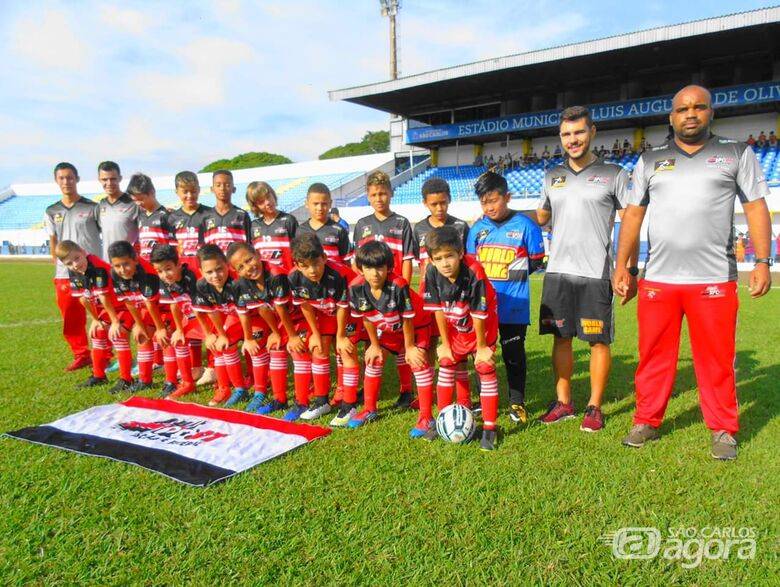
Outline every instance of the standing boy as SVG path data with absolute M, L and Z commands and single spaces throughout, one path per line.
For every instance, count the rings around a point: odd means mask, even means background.
M 132 176 L 126 190 L 141 210 L 138 220 L 139 230 L 140 256 L 147 262 L 155 245 L 175 243 L 167 209 L 160 204 L 156 197 L 156 191 L 150 177 L 139 173 Z
M 256 217 L 251 223 L 249 241 L 260 254 L 264 261 L 281 267 L 289 272 L 294 266 L 290 251 L 291 241 L 295 238 L 298 227 L 298 223 L 295 217 L 282 211 L 278 210 L 278 202 L 276 194 L 272 187 L 264 181 L 254 181 L 247 186 L 246 199 L 251 211 Z
M 298 227 L 298 233 L 314 233 L 322 244 L 326 254 L 329 260 L 348 265 L 352 258 L 352 252 L 348 232 L 338 223 L 334 221 L 328 216 L 332 201 L 329 188 L 324 183 L 314 183 L 308 188 L 305 206 L 309 212 L 311 218 Z
M 218 170 L 213 173 L 211 190 L 217 199 L 215 207 L 205 212 L 203 222 L 203 231 L 204 244 L 216 244 L 224 253 L 231 242 L 241 241 L 250 242 L 250 218 L 249 213 L 233 204 L 232 197 L 236 190 L 233 181 L 233 174 L 227 170 Z

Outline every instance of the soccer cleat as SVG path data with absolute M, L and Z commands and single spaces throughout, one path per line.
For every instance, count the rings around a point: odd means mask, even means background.
M 473 403 L 471 409 L 473 415 L 476 416 L 482 413 L 482 408 L 480 403 Z M 511 414 L 510 412 L 510 416 L 511 418 Z
M 183 382 L 178 385 L 175 391 L 168 396 L 168 399 L 176 399 L 192 392 L 195 390 L 195 386 L 194 382 Z
M 380 416 L 376 410 L 368 410 L 364 409 L 359 413 L 353 416 L 346 425 L 351 429 L 354 429 L 366 424 L 374 422 L 379 419 Z
M 330 405 L 335 408 L 340 406 L 343 400 L 343 389 L 341 386 L 337 386 L 334 393 L 333 397 L 330 401 Z
M 69 372 L 81 369 L 92 365 L 92 361 L 90 355 L 85 355 L 76 358 L 68 365 L 64 369 L 64 371 Z
M 284 410 L 288 409 L 288 404 L 285 402 L 280 402 L 274 399 L 267 403 L 262 405 L 254 412 L 261 415 L 265 415 L 277 411 Z
M 412 393 L 409 391 L 401 391 L 395 403 L 395 407 L 398 409 L 409 409 L 414 398 Z
M 75 386 L 77 389 L 88 388 L 104 385 L 108 383 L 108 379 L 104 377 L 97 377 L 92 375 L 85 381 Z
M 546 413 L 538 419 L 539 421 L 545 424 L 549 424 L 561 422 L 575 417 L 576 412 L 574 403 L 564 404 L 557 400 L 551 403 Z
M 289 421 L 291 422 L 297 420 L 308 408 L 296 402 L 295 402 L 291 408 L 282 416 L 282 420 Z
M 245 408 L 246 411 L 251 412 L 256 412 L 265 402 L 267 397 L 265 393 L 261 393 L 255 392 L 249 402 Z
M 510 406 L 509 415 L 511 420 L 516 423 L 523 426 L 528 424 L 529 419 L 528 414 L 524 405 L 522 404 L 512 404 Z M 474 412 L 473 408 L 471 412 Z
M 112 373 L 118 372 L 119 370 L 119 363 L 117 360 L 113 360 L 106 368 L 105 371 L 107 374 Z
M 409 408 L 412 410 L 419 411 L 420 405 L 419 398 L 414 398 L 410 404 L 409 403 Z
M 491 451 L 496 449 L 497 433 L 497 429 L 490 430 L 484 429 L 482 435 L 480 443 L 480 451 Z
M 725 431 L 714 431 L 712 434 L 712 441 L 711 456 L 716 459 L 726 461 L 731 461 L 737 459 L 737 441 L 731 434 Z
M 229 399 L 225 402 L 225 407 L 231 407 L 235 405 L 240 402 L 248 400 L 249 398 L 248 392 L 243 388 L 235 388 Z
M 131 380 L 125 380 L 120 378 L 109 390 L 109 393 L 113 394 L 124 393 L 132 393 L 134 388 L 134 382 Z
M 659 439 L 659 433 L 658 428 L 645 424 L 635 424 L 627 436 L 623 439 L 622 444 L 629 447 L 640 448 L 648 441 L 655 441 Z
M 336 416 L 332 418 L 329 424 L 332 427 L 343 427 L 347 426 L 351 419 L 357 415 L 357 411 L 355 407 L 343 403 Z
M 300 415 L 300 419 L 308 421 L 317 419 L 331 412 L 333 410 L 327 400 L 325 402 L 319 405 L 314 405 L 310 407 L 304 412 Z
M 177 385 L 174 383 L 165 381 L 161 389 L 160 397 L 165 398 L 171 395 L 177 389 Z
M 153 366 L 153 372 L 159 371 L 164 369 L 164 367 L 162 364 L 154 363 Z
M 581 431 L 590 432 L 597 432 L 603 429 L 604 426 L 602 413 L 599 407 L 591 405 L 586 407 L 584 417 L 580 429 Z
M 435 420 L 431 420 L 428 429 L 424 434 L 422 438 L 427 441 L 433 441 L 439 438 L 438 432 L 436 427 Z
M 131 392 L 134 393 L 148 390 L 153 389 L 154 385 L 153 382 L 145 383 L 139 380 L 134 382 L 132 388 Z
M 428 418 L 420 417 L 417 422 L 415 426 L 411 430 L 409 434 L 411 438 L 424 438 L 433 425 L 435 431 L 435 424 L 433 419 Z
M 231 394 L 229 386 L 224 387 L 216 386 L 214 390 L 214 394 L 212 398 L 208 403 L 209 406 L 215 406 L 229 399 Z
M 196 379 L 196 386 L 200 387 L 201 386 L 211 385 L 217 382 L 216 373 L 213 368 L 206 368 L 200 377 Z

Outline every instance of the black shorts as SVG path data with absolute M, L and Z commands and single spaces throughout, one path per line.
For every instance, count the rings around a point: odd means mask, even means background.
M 544 277 L 542 297 L 540 309 L 539 330 L 540 334 L 552 334 L 559 337 L 568 338 L 576 337 L 583 341 L 610 344 L 614 336 L 613 309 L 612 301 L 613 295 L 610 280 L 590 278 L 556 273 L 546 273 Z

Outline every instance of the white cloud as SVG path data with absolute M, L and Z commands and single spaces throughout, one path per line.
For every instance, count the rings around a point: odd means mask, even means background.
M 41 13 L 21 17 L 14 26 L 12 35 L 14 48 L 21 57 L 45 68 L 81 72 L 90 66 L 91 57 L 88 48 L 81 35 L 77 34 L 67 14 L 57 10 L 45 10 Z
M 142 35 L 151 24 L 151 18 L 139 11 L 123 8 L 113 5 L 112 6 L 102 5 L 98 17 L 100 22 L 114 29 L 123 33 L 135 35 Z

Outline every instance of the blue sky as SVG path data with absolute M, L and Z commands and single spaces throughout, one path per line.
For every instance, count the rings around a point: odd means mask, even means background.
M 376 0 L 302 0 L 72 1 L 0 0 L 0 188 L 14 182 L 49 181 L 52 167 L 61 159 L 75 162 L 83 179 L 93 179 L 98 161 L 110 158 L 120 163 L 126 177 L 137 170 L 159 175 L 200 168 L 212 160 L 254 150 L 282 153 L 297 161 L 311 159 L 332 146 L 360 139 L 366 130 L 386 129 L 388 116 L 356 105 L 329 102 L 326 91 L 384 80 L 388 77 L 388 24 Z M 688 4 L 663 0 L 632 3 L 613 1 L 567 4 L 563 14 L 559 3 L 547 0 L 449 2 L 442 0 L 404 0 L 399 17 L 401 76 L 441 67 L 733 12 L 737 5 L 719 0 Z M 738 10 L 756 9 L 768 4 L 743 0 Z

